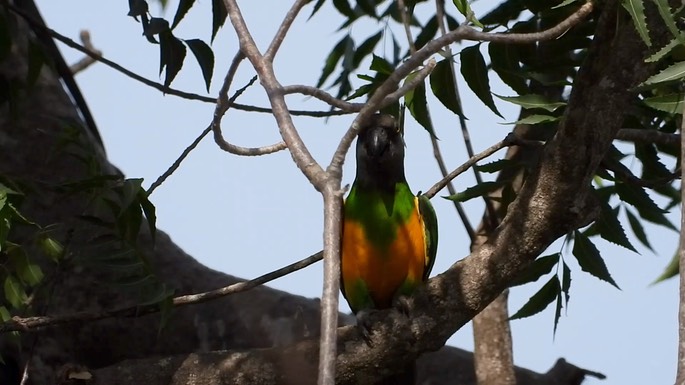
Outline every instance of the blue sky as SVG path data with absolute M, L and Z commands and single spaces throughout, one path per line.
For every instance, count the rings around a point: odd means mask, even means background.
M 264 157 L 239 157 L 224 153 L 207 137 L 177 172 L 150 197 L 157 208 L 159 228 L 169 233 L 176 243 L 198 260 L 214 269 L 244 278 L 252 278 L 302 258 L 322 249 L 322 200 L 293 163 L 286 151 Z M 553 333 L 553 311 L 549 309 L 533 317 L 512 322 L 515 363 L 540 372 L 547 371 L 560 356 L 579 366 L 608 375 L 605 381 L 587 380 L 585 384 L 672 384 L 675 375 L 677 336 L 677 280 L 650 286 L 674 253 L 679 238 L 675 232 L 645 225 L 656 254 L 637 245 L 640 255 L 600 240 L 595 241 L 621 291 L 581 271 L 569 251 L 565 255 L 573 274 L 570 303 L 562 317 L 555 337 Z M 111 161 L 129 177 L 143 177 L 148 187 L 211 121 L 214 105 L 168 96 L 142 85 L 98 63 L 76 77 L 94 115 Z M 108 58 L 152 80 L 158 80 L 158 49 L 142 38 L 140 25 L 127 15 L 127 0 L 102 2 L 71 0 L 58 2 L 41 0 L 37 1 L 50 27 L 78 41 L 79 29 L 89 29 L 94 44 Z M 306 21 L 312 6 L 308 5 L 294 25 L 273 66 L 281 84 L 316 84 L 326 55 L 343 34 L 336 31 L 340 17 L 328 2 L 314 19 Z M 505 119 L 501 119 L 480 104 L 462 81 L 460 85 L 474 148 L 478 152 L 504 137 L 512 127 L 501 123 L 514 121 L 519 111 L 512 105 L 496 102 Z M 407 128 L 407 179 L 415 191 L 427 189 L 440 178 L 427 133 L 410 119 Z M 242 146 L 261 146 L 280 140 L 274 120 L 270 115 L 229 111 L 223 121 L 225 138 Z M 434 275 L 468 254 L 469 240 L 450 202 L 436 197 L 434 204 L 439 217 L 441 240 Z M 352 118 L 346 116 L 323 121 L 311 118 L 295 118 L 296 126 L 317 161 L 327 163 Z M 260 48 L 266 48 L 290 2 L 243 1 L 241 5 L 246 20 Z M 436 103 L 431 111 L 448 168 L 453 169 L 468 159 L 453 115 Z M 322 280 L 321 263 L 273 282 L 270 286 L 307 297 L 320 297 Z M 217 57 L 210 97 L 215 96 L 238 43 L 231 27 L 227 23 L 212 45 Z M 209 39 L 211 31 L 211 1 L 198 1 L 176 32 L 179 37 Z M 173 87 L 206 95 L 198 65 L 189 56 Z M 509 310 L 515 312 L 545 281 L 512 290 Z M 287 99 L 291 108 L 326 110 L 324 103 L 295 94 Z M 471 325 L 459 330 L 447 343 L 466 349 L 473 349 Z M 239 102 L 267 106 L 267 99 L 258 84 L 249 89 Z M 473 199 L 465 207 L 474 225 L 479 221 L 484 205 Z M 254 73 L 245 61 L 234 83 L 234 88 L 244 85 Z M 474 185 L 472 173 L 466 173 L 455 180 L 458 190 Z M 342 183 L 353 182 L 353 159 L 348 156 Z M 351 31 L 361 38 L 380 29 L 370 24 Z M 82 54 L 61 46 L 68 63 L 77 61 Z M 377 55 L 393 51 L 390 42 L 383 39 L 377 48 Z M 513 96 L 512 91 L 493 80 L 493 92 Z M 165 17 L 172 19 L 177 2 L 172 1 Z M 560 251 L 561 245 L 557 241 L 548 252 Z M 679 224 L 676 211 L 669 218 Z M 349 311 L 343 300 L 340 310 Z M 159 15 L 161 11 L 153 7 L 152 13 Z

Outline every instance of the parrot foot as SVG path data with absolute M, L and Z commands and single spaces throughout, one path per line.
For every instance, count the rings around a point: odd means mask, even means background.
M 372 313 L 377 312 L 377 310 L 371 309 L 360 310 L 360 311 L 356 313 L 357 323 L 357 327 L 361 335 L 365 342 L 369 347 L 373 347 L 372 340 L 372 316 L 371 318 Z
M 393 308 L 406 317 L 410 319 L 411 308 L 410 301 L 410 297 L 405 295 L 397 295 L 394 299 L 392 304 Z

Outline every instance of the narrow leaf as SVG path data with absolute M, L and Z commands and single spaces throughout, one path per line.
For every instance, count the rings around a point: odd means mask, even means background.
M 534 94 L 530 94 L 518 96 L 501 96 L 496 94 L 492 94 L 500 99 L 520 106 L 525 109 L 543 109 L 547 111 L 552 112 L 567 104 L 564 102 L 553 102 L 549 100 L 545 97 L 541 95 Z
M 682 35 L 677 25 L 675 16 L 671 13 L 671 9 L 669 4 L 667 0 L 652 0 L 652 2 L 656 4 L 658 10 L 666 26 L 675 38 L 679 38 L 682 43 Z
M 195 57 L 201 69 L 205 83 L 207 92 L 209 92 L 210 85 L 212 77 L 215 60 L 213 52 L 209 46 L 206 43 L 199 39 L 184 40 Z
M 658 207 L 645 191 L 642 187 L 626 183 L 617 183 L 615 186 L 618 196 L 624 201 L 630 204 L 636 208 L 641 217 L 651 222 L 662 225 L 675 231 L 679 231 L 664 215 L 665 211 Z
M 649 242 L 641 222 L 630 210 L 626 209 L 625 212 L 627 216 L 630 225 L 633 232 L 637 238 L 642 244 L 653 252 L 654 250 Z
M 565 295 L 565 300 L 568 311 L 568 303 L 570 299 L 570 294 L 569 294 L 571 283 L 571 271 L 567 264 L 564 262 L 562 262 L 562 291 Z
M 142 209 L 148 224 L 149 229 L 151 234 L 152 242 L 154 245 L 156 237 L 156 208 L 149 199 L 146 192 L 142 191 L 139 194 L 139 198 L 140 206 Z
M 3 287 L 6 300 L 15 308 L 20 308 L 23 304 L 27 297 L 23 287 L 16 277 L 10 275 L 6 275 Z
M 321 7 L 325 2 L 325 0 L 318 0 L 315 5 L 310 15 L 307 20 L 309 20 L 318 12 Z
M 179 5 L 175 14 L 172 24 L 171 29 L 174 29 L 187 13 L 189 10 L 193 5 L 195 1 L 196 0 L 180 0 Z
M 512 44 L 504 44 L 492 42 L 488 44 L 488 52 L 490 57 L 492 69 L 497 73 L 501 80 L 519 94 L 523 95 L 529 92 L 528 86 L 523 76 L 523 72 L 521 68 L 519 53 L 519 46 Z
M 679 271 L 679 253 L 677 250 L 676 252 L 662 273 L 655 280 L 651 285 L 661 282 L 678 275 Z
M 215 38 L 218 31 L 224 24 L 228 14 L 224 4 L 224 0 L 212 0 L 212 27 L 211 42 L 213 42 Z
M 680 45 L 680 41 L 676 38 L 673 38 L 670 42 L 660 49 L 644 61 L 649 62 L 658 62 L 672 51 L 676 47 Z
M 582 270 L 589 273 L 594 276 L 609 283 L 617 288 L 619 288 L 611 276 L 598 250 L 588 237 L 578 231 L 575 231 L 574 238 L 573 254 L 576 258 Z
M 349 19 L 356 19 L 357 16 L 347 0 L 333 0 L 333 4 L 338 11 Z
M 512 124 L 516 125 L 521 124 L 525 124 L 532 125 L 557 121 L 561 118 L 557 117 L 548 115 L 534 114 L 536 115 L 529 115 L 521 119 L 514 122 L 500 123 L 506 125 Z
M 542 288 L 529 299 L 527 303 L 522 306 L 514 315 L 510 317 L 510 320 L 532 316 L 540 312 L 549 306 L 549 304 L 557 298 L 560 292 L 561 286 L 558 278 L 555 274 Z
M 405 103 L 411 114 L 417 122 L 427 130 L 431 136 L 435 137 L 434 129 L 429 114 L 426 97 L 426 92 L 425 81 L 405 95 Z M 407 77 L 406 81 L 409 81 L 416 76 L 416 71 Z
M 357 68 L 365 57 L 372 53 L 378 43 L 384 34 L 382 30 L 377 33 L 366 40 L 355 50 L 353 58 L 353 67 Z
M 11 315 L 8 309 L 4 306 L 0 306 L 0 322 L 6 322 L 10 320 L 11 319 Z
M 329 54 L 325 62 L 323 70 L 318 82 L 317 83 L 317 87 L 320 87 L 328 78 L 333 71 L 345 52 L 349 44 L 354 44 L 350 36 L 347 35 L 337 43 Z
M 557 294 L 556 299 L 555 313 L 554 320 L 553 334 L 555 335 L 561 314 L 562 307 L 562 293 L 560 290 Z
M 464 117 L 462 109 L 454 87 L 455 81 L 451 67 L 451 60 L 445 59 L 437 63 L 433 71 L 429 76 L 430 83 L 432 92 L 443 105 L 448 109 L 459 116 Z
M 612 209 L 607 201 L 601 201 L 600 206 L 601 210 L 600 215 L 593 226 L 594 228 L 596 226 L 597 231 L 602 238 L 608 241 L 621 246 L 627 249 L 637 253 L 637 251 L 629 241 L 621 224 L 617 217 L 618 213 L 618 209 Z
M 164 85 L 168 87 L 182 68 L 186 53 L 186 47 L 179 39 L 172 35 L 170 31 L 160 34 L 160 69 L 165 67 L 165 76 Z
M 642 85 L 643 86 L 651 85 L 666 82 L 676 81 L 682 79 L 685 75 L 685 61 L 675 63 L 663 70 L 657 74 L 652 76 L 645 81 Z
M 572 4 L 579 0 L 566 0 L 561 3 L 555 6 L 551 7 L 551 9 L 555 9 L 563 7 Z
M 501 117 L 502 116 L 497 109 L 494 103 L 490 89 L 488 73 L 485 61 L 480 51 L 480 44 L 462 49 L 461 55 L 461 65 L 460 70 L 468 86 L 484 104 L 490 108 L 494 113 Z M 445 83 L 443 87 L 452 87 L 453 83 Z
M 490 173 L 500 172 L 504 169 L 514 166 L 518 162 L 515 162 L 509 159 L 499 159 L 501 160 L 494 161 L 486 164 L 480 165 L 476 165 L 475 167 L 479 172 Z
M 659 111 L 662 111 L 671 114 L 682 114 L 683 108 L 683 102 L 684 94 L 666 94 L 668 95 L 663 95 L 651 97 L 643 99 L 643 102 L 648 106 Z
M 628 12 L 631 16 L 634 25 L 638 33 L 647 46 L 651 48 L 651 40 L 649 34 L 644 8 L 644 0 L 623 0 L 622 5 Z
M 558 264 L 560 257 L 560 253 L 556 253 L 541 257 L 535 260 L 523 273 L 516 277 L 511 286 L 517 286 L 536 281 L 541 277 L 551 272 L 553 267 Z
M 456 194 L 445 197 L 443 198 L 459 202 L 464 202 L 473 198 L 485 195 L 496 190 L 509 182 L 507 181 L 487 181 L 489 182 L 484 182 Z

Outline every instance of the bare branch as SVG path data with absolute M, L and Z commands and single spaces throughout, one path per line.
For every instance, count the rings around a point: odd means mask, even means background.
M 161 308 L 156 304 L 141 306 L 131 306 L 114 310 L 95 312 L 82 312 L 57 316 L 14 317 L 10 320 L 0 324 L 0 333 L 15 331 L 32 332 L 42 328 L 72 323 L 98 320 L 117 317 L 138 317 L 148 314 L 159 312 Z M 306 267 L 322 259 L 323 253 L 319 251 L 311 256 L 251 280 L 237 283 L 221 288 L 201 293 L 180 296 L 173 299 L 173 306 L 177 307 L 201 303 L 249 290 Z
M 685 264 L 685 204 L 681 204 L 681 223 L 679 247 L 679 265 L 681 268 L 679 287 L 679 304 L 678 320 L 679 328 L 678 358 L 676 384 L 681 384 L 685 383 L 685 274 L 682 269 Z M 685 160 L 685 135 L 682 135 L 685 130 L 685 118 L 681 123 L 681 139 L 680 164 L 682 165 Z M 685 179 L 685 168 L 681 168 L 681 202 L 685 202 L 685 189 L 682 184 Z M 685 108 L 682 115 L 685 116 Z
M 150 187 L 147 191 L 148 196 L 181 166 L 180 165 L 185 158 L 195 149 L 200 142 L 212 129 L 213 125 L 210 125 L 204 129 L 201 133 L 189 146 L 185 148 L 181 154 L 167 170 L 161 175 L 158 178 Z M 235 92 L 235 94 L 228 101 L 229 104 L 236 100 L 246 89 L 253 85 L 257 78 L 255 75 L 245 86 Z
M 540 145 L 540 143 L 536 141 L 528 141 L 520 139 L 510 132 L 505 139 L 491 146 L 485 150 L 477 154 L 470 158 L 464 163 L 451 172 L 433 186 L 423 194 L 429 198 L 433 197 L 453 179 L 457 176 L 464 172 L 481 160 L 493 154 L 503 148 L 514 145 Z
M 310 0 L 296 0 L 295 2 L 284 18 L 270 45 L 264 55 L 264 59 L 270 62 L 272 62 L 286 35 L 290 27 L 299 13 L 302 7 L 307 4 Z
M 341 110 L 351 113 L 359 111 L 363 105 L 362 103 L 352 103 L 339 99 L 320 89 L 312 86 L 300 85 L 283 86 L 283 94 L 292 94 L 297 93 L 313 97 Z
M 77 62 L 70 66 L 70 70 L 74 75 L 84 70 L 97 61 L 94 57 L 88 55 L 83 58 Z M 102 51 L 95 48 L 92 43 L 90 37 L 90 33 L 86 30 L 82 30 L 80 33 L 80 39 L 84 47 L 88 50 L 93 54 L 98 57 L 102 55 Z
M 658 145 L 669 146 L 680 146 L 681 134 L 667 133 L 656 130 L 636 129 L 622 128 L 624 129 L 619 130 L 616 136 L 616 139 L 634 142 L 653 143 Z
M 253 148 L 242 147 L 229 143 L 223 136 L 221 125 L 221 120 L 229 108 L 231 104 L 228 98 L 227 94 L 234 77 L 240 64 L 245 57 L 240 50 L 235 56 L 227 72 L 221 89 L 220 89 L 211 126 L 214 133 L 214 140 L 221 149 L 235 155 L 248 156 L 257 156 L 264 155 L 280 151 L 286 148 L 286 144 L 282 141 L 274 144 L 261 147 Z

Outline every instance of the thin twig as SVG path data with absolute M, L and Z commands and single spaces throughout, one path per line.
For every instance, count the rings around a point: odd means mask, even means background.
M 205 128 L 202 132 L 189 146 L 185 148 L 181 154 L 167 170 L 161 175 L 157 179 L 150 187 L 147 191 L 148 196 L 181 166 L 180 165 L 190 153 L 190 152 L 194 150 L 201 141 L 208 133 L 212 131 L 212 124 Z M 233 96 L 230 98 L 229 103 L 231 103 L 237 99 L 246 89 L 253 85 L 257 78 L 255 75 L 245 86 L 235 92 Z
M 653 143 L 658 145 L 669 146 L 679 146 L 681 141 L 681 134 L 661 132 L 662 131 L 647 129 L 639 129 L 623 128 L 618 131 L 615 138 L 621 140 L 635 142 Z
M 190 100 L 194 100 L 212 104 L 216 103 L 216 99 L 212 97 L 200 95 L 175 89 L 154 81 L 148 79 L 100 55 L 95 54 L 82 45 L 46 26 L 42 25 L 26 14 L 21 10 L 8 3 L 8 8 L 25 19 L 30 24 L 35 27 L 43 29 L 53 38 L 61 42 L 69 47 L 85 54 L 124 75 L 145 85 L 160 91 L 166 94 L 179 97 Z M 337 110 L 327 111 L 317 111 L 291 110 L 290 113 L 297 116 L 322 117 L 336 116 L 349 114 L 350 112 Z M 229 107 L 243 111 L 265 113 L 273 113 L 273 109 L 236 103 Z
M 481 160 L 493 154 L 503 148 L 514 145 L 540 145 L 540 142 L 523 140 L 519 138 L 513 133 L 509 133 L 503 140 L 491 146 L 485 150 L 473 156 L 442 179 L 435 184 L 423 194 L 429 198 L 429 199 L 433 197 L 452 180 L 457 176 L 468 170 L 471 167 Z
M 70 66 L 70 70 L 74 75 L 84 70 L 97 61 L 93 56 L 87 55 L 85 57 Z M 97 56 L 102 56 L 102 52 L 94 47 L 91 41 L 89 31 L 85 30 L 82 30 L 79 36 L 83 46 L 93 54 Z
M 681 272 L 679 282 L 679 294 L 678 329 L 679 333 L 678 354 L 678 360 L 676 378 L 676 383 L 681 384 L 685 383 L 685 275 L 682 270 L 685 265 L 685 206 L 682 202 L 685 202 L 685 186 L 682 185 L 685 180 L 685 168 L 681 168 L 681 222 L 679 246 L 679 264 Z M 685 118 L 681 121 L 681 139 L 680 164 L 682 165 L 685 160 L 685 125 Z M 685 116 L 685 107 L 683 107 L 683 116 Z
M 122 317 L 138 317 L 160 311 L 160 307 L 155 304 L 141 306 L 131 306 L 113 310 L 107 310 L 99 312 L 80 312 L 71 314 L 56 316 L 14 317 L 9 321 L 0 324 L 0 333 L 15 331 L 31 332 L 37 329 L 78 322 L 93 321 L 107 318 Z M 249 290 L 306 267 L 321 260 L 323 253 L 320 251 L 304 259 L 251 280 L 237 283 L 211 291 L 180 296 L 173 299 L 173 306 L 176 307 L 197 304 Z
M 457 103 L 457 107 L 460 113 L 457 114 L 463 141 L 469 157 L 473 157 L 474 152 L 469 130 L 463 113 L 462 102 L 457 81 L 456 69 L 454 61 L 450 61 L 450 69 L 453 81 L 453 85 Z M 492 202 L 487 195 L 483 195 L 487 215 L 485 217 L 487 225 L 491 228 L 496 228 L 496 214 Z M 436 15 L 440 31 L 442 35 L 448 34 L 445 24 L 444 0 L 436 0 Z M 481 185 L 483 182 L 481 174 L 477 169 L 473 168 L 474 176 L 477 184 Z M 449 45 L 444 48 L 448 57 L 452 57 L 453 53 Z M 471 241 L 475 240 L 472 236 Z
M 246 58 L 240 50 L 235 56 L 228 70 L 219 93 L 212 121 L 210 125 L 214 133 L 214 140 L 221 149 L 235 155 L 246 156 L 257 156 L 264 155 L 280 151 L 285 149 L 287 145 L 283 141 L 270 145 L 254 148 L 238 146 L 227 141 L 223 136 L 221 125 L 221 120 L 231 105 L 227 95 L 232 82 L 241 62 Z

